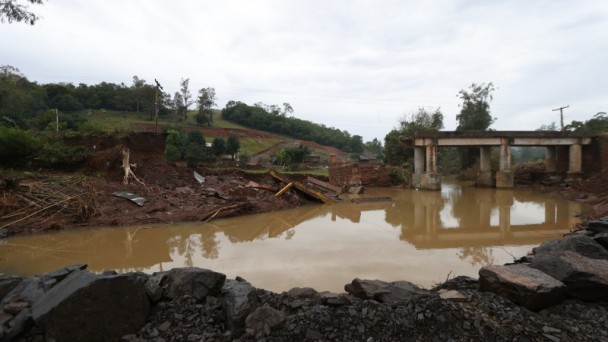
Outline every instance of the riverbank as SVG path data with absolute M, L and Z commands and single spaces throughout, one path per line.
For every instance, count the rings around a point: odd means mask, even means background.
M 402 340 L 425 341 L 502 341 L 608 341 L 608 251 L 606 241 L 607 221 L 595 221 L 585 230 L 543 244 L 535 249 L 535 254 L 522 258 L 518 264 L 485 267 L 480 270 L 480 280 L 466 277 L 454 277 L 431 289 L 424 289 L 406 281 L 389 282 L 355 279 L 345 286 L 345 293 L 318 292 L 310 288 L 294 288 L 280 294 L 256 288 L 243 278 L 227 279 L 222 273 L 196 268 L 178 268 L 152 275 L 132 273 L 118 275 L 111 271 L 96 275 L 85 271 L 86 265 L 76 265 L 39 276 L 26 278 L 0 276 L 0 341 L 22 338 L 28 341 L 48 339 L 62 340 L 195 341 L 203 340 L 222 341 L 289 341 L 293 340 L 362 341 L 387 341 Z M 561 263 L 557 273 L 544 266 Z

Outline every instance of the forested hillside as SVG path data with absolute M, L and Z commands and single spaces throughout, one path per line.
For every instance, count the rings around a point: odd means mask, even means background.
M 253 106 L 240 102 L 230 101 L 222 111 L 222 118 L 232 121 L 251 128 L 290 136 L 297 139 L 307 140 L 311 140 L 323 145 L 333 146 L 346 152 L 359 153 L 363 152 L 364 148 L 362 137 L 357 135 L 352 136 L 346 131 L 300 119 L 287 115 L 291 113 L 290 104 L 284 104 L 283 110 L 277 106 L 266 106 L 262 104 L 257 104 Z

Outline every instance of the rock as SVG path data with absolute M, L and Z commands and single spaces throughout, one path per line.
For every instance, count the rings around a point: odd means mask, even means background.
M 405 301 L 409 301 L 416 296 L 431 293 L 407 281 L 398 281 L 390 283 L 378 280 L 363 280 L 356 278 L 349 284 L 345 285 L 345 289 L 349 294 L 362 299 L 374 299 L 384 303 L 393 303 Z
M 608 233 L 608 220 L 604 220 L 603 219 L 599 220 L 596 220 L 587 222 L 587 229 L 595 233 Z
M 6 332 L 6 336 L 8 341 L 12 341 L 17 337 L 31 328 L 32 324 L 31 313 L 29 309 L 25 309 L 27 310 L 23 310 L 12 319 Z
M 51 278 L 59 282 L 66 278 L 68 275 L 77 270 L 83 270 L 87 268 L 89 266 L 86 264 L 75 264 L 73 265 L 72 265 L 49 272 L 43 275 L 43 277 L 50 278 Z
M 479 271 L 479 278 L 480 290 L 497 294 L 531 310 L 537 310 L 560 303 L 565 299 L 566 288 L 563 283 L 536 269 L 523 264 L 515 264 L 506 266 L 493 265 L 482 267 Z
M 306 336 L 305 334 L 306 339 L 313 340 L 322 340 L 324 336 L 323 335 L 323 334 L 316 330 L 309 328 L 306 331 Z
M 374 297 L 377 300 L 383 303 L 389 303 L 389 304 L 401 302 L 406 302 L 411 300 L 419 296 L 430 293 L 429 291 L 425 290 L 410 282 L 404 281 L 396 281 L 390 283 L 385 287 L 380 290 Z
M 344 285 L 345 291 L 354 296 L 363 299 L 373 299 L 376 293 L 380 290 L 388 285 L 388 283 L 384 281 L 378 280 L 364 280 L 356 278 L 349 284 Z
M 22 280 L 22 278 L 13 276 L 0 276 L 0 303 L 4 298 L 4 297 L 14 289 Z
M 285 321 L 286 316 L 283 312 L 275 309 L 267 305 L 258 308 L 248 315 L 245 321 L 246 327 L 249 331 L 250 328 L 256 335 L 260 333 L 266 333 L 266 329 L 269 329 L 270 331 L 274 331 L 278 329 L 282 326 Z
M 571 251 L 565 251 L 565 252 L 545 254 L 537 256 L 529 266 L 540 270 L 561 281 L 567 286 L 567 296 L 586 301 L 599 301 L 608 300 L 608 260 L 601 260 L 586 257 Z
M 255 288 L 248 282 L 241 282 L 234 280 L 227 280 L 222 289 L 222 305 L 226 313 L 228 325 L 235 335 L 238 336 L 243 332 L 245 320 L 246 318 L 257 304 L 258 300 Z
M 472 299 L 470 297 L 466 296 L 460 292 L 456 290 L 449 290 L 441 292 L 440 293 L 439 295 L 441 299 L 453 302 L 468 302 Z
M 163 287 L 162 289 L 161 284 L 167 273 L 168 272 L 158 272 L 146 277 L 142 278 L 144 282 L 144 284 L 148 297 L 153 304 L 161 300 L 164 292 Z
M 315 289 L 308 287 L 299 288 L 301 287 L 296 287 L 291 289 L 286 293 L 292 297 L 299 298 L 314 298 L 318 296 L 318 292 Z
M 47 279 L 40 277 L 31 277 L 24 279 L 16 286 L 5 296 L 0 304 L 0 308 L 4 307 L 7 303 L 14 302 L 23 301 L 32 304 L 45 294 L 45 292 L 49 290 L 50 286 L 46 281 Z
M 608 251 L 591 237 L 586 235 L 578 234 L 572 234 L 557 240 L 552 240 L 542 244 L 535 249 L 535 254 L 537 255 L 551 253 L 555 253 L 563 251 L 572 251 L 589 258 L 598 259 L 608 259 Z
M 595 241 L 608 250 L 608 233 L 601 233 L 597 234 L 593 237 Z
M 176 268 L 167 272 L 159 285 L 164 289 L 164 294 L 167 298 L 172 299 L 185 295 L 190 295 L 199 301 L 204 299 L 208 295 L 216 296 L 220 294 L 226 278 L 224 274 L 201 268 L 190 267 L 188 268 Z
M 32 316 L 37 326 L 43 329 L 47 340 L 70 341 L 93 341 L 118 340 L 121 336 L 135 332 L 145 323 L 150 307 L 145 288 L 137 276 L 128 274 L 111 276 L 97 276 L 85 271 L 75 271 L 64 280 L 50 290 L 33 305 Z

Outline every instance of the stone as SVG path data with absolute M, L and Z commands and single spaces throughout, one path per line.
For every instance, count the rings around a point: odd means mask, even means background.
M 567 287 L 567 296 L 573 298 L 591 302 L 608 300 L 608 260 L 603 260 L 586 257 L 571 251 L 544 254 L 536 257 L 529 267 L 538 269 L 563 282 Z
M 604 220 L 603 219 L 599 220 L 596 220 L 587 222 L 587 229 L 595 233 L 608 233 L 608 220 Z
M 87 268 L 89 266 L 86 264 L 75 264 L 62 268 L 58 269 L 54 271 L 49 272 L 43 275 L 43 277 L 51 278 L 54 279 L 58 282 L 59 282 L 66 278 L 68 275 L 77 270 L 83 270 Z
M 324 336 L 319 331 L 309 328 L 308 328 L 305 335 L 306 339 L 313 340 L 322 340 Z
M 137 332 L 146 321 L 150 306 L 144 286 L 136 275 L 128 274 L 109 276 L 97 276 L 85 271 L 75 271 L 64 280 L 44 294 L 32 307 L 32 316 L 37 326 L 43 329 L 47 340 L 70 341 L 84 340 L 95 341 L 118 340 L 121 336 Z
M 535 248 L 535 255 L 550 253 L 555 253 L 565 251 L 572 251 L 589 258 L 598 259 L 608 259 L 608 251 L 590 236 L 579 234 L 571 234 L 557 240 L 552 240 L 542 244 Z
M 514 264 L 506 266 L 494 265 L 482 267 L 479 271 L 479 278 L 480 290 L 482 291 L 495 293 L 531 310 L 539 310 L 543 308 L 561 303 L 565 299 L 566 288 L 564 284 L 558 280 L 536 269 L 523 264 Z
M 470 297 L 466 296 L 459 291 L 455 290 L 446 290 L 448 291 L 441 292 L 439 296 L 440 296 L 441 299 L 453 302 L 468 302 L 472 299 Z
M 595 241 L 601 245 L 603 247 L 608 250 L 608 233 L 601 233 L 597 234 L 593 237 Z
M 166 275 L 167 272 L 157 272 L 147 277 L 141 278 L 144 280 L 144 284 L 148 297 L 153 304 L 161 300 L 164 292 L 164 290 L 161 286 L 161 284 Z
M 404 281 L 396 281 L 390 283 L 385 287 L 380 290 L 373 298 L 383 303 L 391 304 L 401 302 L 406 302 L 411 300 L 417 297 L 430 293 L 429 291 L 425 290 L 410 282 Z
M 234 280 L 229 280 L 224 283 L 222 290 L 222 305 L 226 314 L 228 326 L 238 337 L 243 331 L 246 318 L 257 304 L 258 300 L 255 288 L 248 282 L 241 282 Z
M 247 317 L 245 321 L 246 328 L 254 332 L 254 334 L 265 333 L 266 331 L 266 327 L 272 331 L 274 331 L 282 327 L 284 323 L 286 318 L 285 314 L 281 311 L 275 309 L 267 305 L 259 307 L 250 314 Z
M 383 281 L 379 280 L 364 280 L 356 278 L 349 284 L 344 285 L 345 291 L 354 296 L 363 299 L 373 299 L 376 293 L 380 290 L 388 285 L 388 282 Z
M 27 331 L 31 328 L 32 324 L 31 313 L 29 309 L 23 310 L 12 319 L 6 332 L 6 336 L 8 341 L 15 340 L 18 336 Z
M 291 289 L 286 293 L 292 297 L 299 298 L 314 298 L 318 296 L 318 292 L 315 289 L 308 287 L 299 288 L 301 287 L 296 287 Z
M 193 267 L 186 268 L 176 268 L 167 272 L 159 285 L 164 289 L 164 296 L 170 299 L 174 299 L 184 295 L 190 295 L 197 300 L 201 301 L 208 295 L 216 296 L 220 294 L 226 278 L 224 274 L 205 269 Z
M 431 293 L 411 283 L 406 281 L 387 282 L 379 280 L 363 280 L 356 278 L 349 284 L 345 285 L 345 289 L 349 294 L 362 299 L 373 299 L 385 303 L 394 303 L 408 301 L 417 296 Z
M 0 302 L 3 302 L 2 301 L 6 295 L 12 291 L 23 279 L 21 277 L 9 276 L 0 276 Z
M 5 296 L 0 304 L 0 308 L 4 307 L 7 303 L 23 301 L 32 304 L 37 300 L 44 295 L 45 292 L 49 290 L 49 284 L 47 283 L 45 278 L 39 277 L 31 277 L 24 279 L 16 286 Z

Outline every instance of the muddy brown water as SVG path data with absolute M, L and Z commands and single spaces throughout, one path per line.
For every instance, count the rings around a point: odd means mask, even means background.
M 208 224 L 190 223 L 89 229 L 30 236 L 18 236 L 0 241 L 0 272 L 7 274 L 30 275 L 44 273 L 73 263 L 87 263 L 89 270 L 96 272 L 113 269 L 119 272 L 138 271 L 149 273 L 166 270 L 176 267 L 195 266 L 225 273 L 230 279 L 240 275 L 257 287 L 279 292 L 295 287 L 309 286 L 319 290 L 343 292 L 343 286 L 354 278 L 410 281 L 428 288 L 455 275 L 477 276 L 478 269 L 485 264 L 503 264 L 525 254 L 540 243 L 564 234 L 579 221 L 578 215 L 586 210 L 580 203 L 566 201 L 557 195 L 519 189 L 500 190 L 463 187 L 453 184 L 444 184 L 441 192 L 434 192 L 392 188 L 370 189 L 362 197 L 391 197 L 391 201 L 326 205 L 311 205 L 295 209 L 214 221 Z

